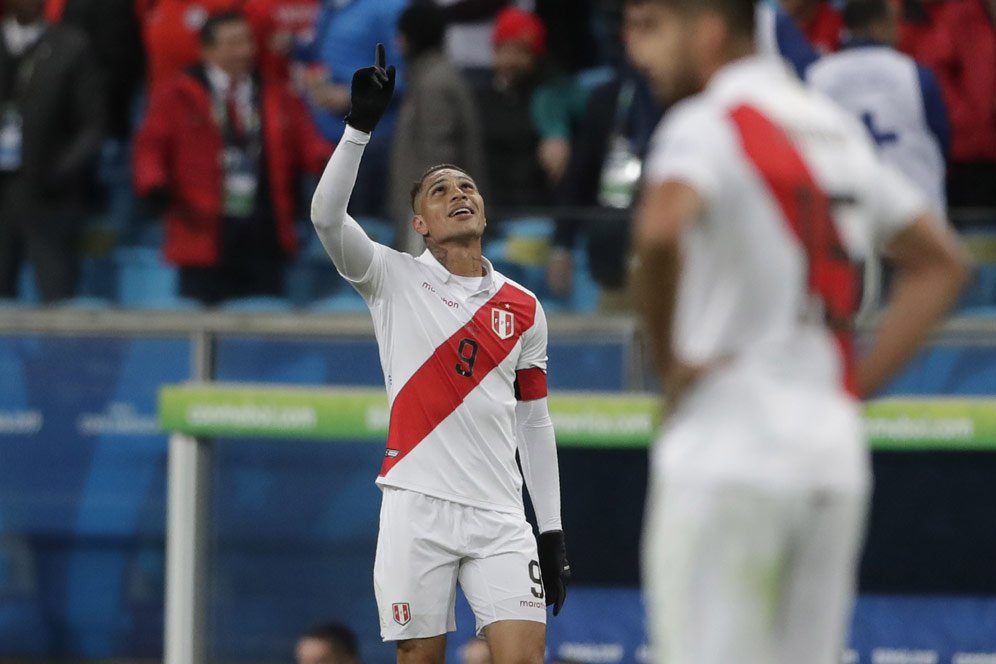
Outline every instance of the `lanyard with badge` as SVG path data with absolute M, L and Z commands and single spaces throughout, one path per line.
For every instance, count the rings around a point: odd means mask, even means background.
M 625 134 L 626 118 L 632 105 L 636 85 L 631 79 L 623 83 L 618 96 L 613 126 L 607 142 L 607 150 L 602 169 L 599 183 L 598 200 L 599 204 L 605 207 L 621 209 L 628 208 L 632 202 L 642 171 L 641 161 L 633 147 L 632 142 Z
M 254 105 L 244 122 L 243 136 L 237 136 L 238 132 L 229 118 L 226 99 L 216 99 L 215 114 L 225 140 L 221 158 L 224 171 L 223 196 L 223 210 L 226 217 L 237 219 L 247 219 L 253 216 L 255 209 L 260 177 L 259 169 L 262 148 L 260 116 Z
M 39 48 L 30 48 L 24 55 L 15 73 L 15 82 L 12 95 L 0 108 L 0 172 L 14 172 L 21 168 L 23 156 L 23 118 L 20 108 L 20 101 L 33 75 Z

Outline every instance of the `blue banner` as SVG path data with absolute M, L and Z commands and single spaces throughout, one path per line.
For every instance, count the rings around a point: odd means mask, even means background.
M 0 337 L 0 530 L 0 655 L 66 657 L 157 656 L 161 655 L 162 553 L 164 540 L 166 439 L 156 426 L 156 392 L 160 384 L 186 379 L 189 366 L 190 346 L 183 338 L 53 337 Z M 153 623 L 142 619 L 151 612 Z

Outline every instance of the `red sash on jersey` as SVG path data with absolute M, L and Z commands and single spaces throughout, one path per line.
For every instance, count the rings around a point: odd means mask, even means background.
M 808 286 L 811 293 L 821 298 L 825 309 L 827 326 L 834 335 L 841 352 L 844 367 L 844 387 L 852 394 L 856 393 L 854 369 L 853 319 L 858 307 L 858 277 L 832 219 L 830 198 L 819 186 L 800 154 L 787 135 L 776 125 L 753 107 L 741 105 L 729 112 L 747 157 L 751 160 L 777 202 L 790 229 L 805 251 L 808 266 Z
M 509 355 L 523 333 L 533 325 L 536 309 L 535 299 L 512 285 L 506 283 L 491 299 L 479 308 L 471 320 L 440 345 L 406 383 L 395 398 L 391 411 L 387 448 L 380 475 L 384 476 L 423 440 L 446 418 L 458 408 L 470 392 Z

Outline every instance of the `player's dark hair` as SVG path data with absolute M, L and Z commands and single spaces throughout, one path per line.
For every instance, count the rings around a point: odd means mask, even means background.
M 412 185 L 410 191 L 410 202 L 413 212 L 415 211 L 415 202 L 423 187 L 425 180 L 434 173 L 446 169 L 455 170 L 465 174 L 469 177 L 471 177 L 468 172 L 461 167 L 446 163 L 435 165 L 427 169 Z
M 876 23 L 888 20 L 890 15 L 887 3 L 890 0 L 848 0 L 843 9 L 843 20 L 846 27 L 850 32 L 864 30 Z
M 716 12 L 725 18 L 731 30 L 740 36 L 753 38 L 755 31 L 755 0 L 653 0 L 658 4 L 663 5 L 680 13 L 688 13 L 706 11 Z
M 246 21 L 247 19 L 243 13 L 236 11 L 225 11 L 212 14 L 207 19 L 199 31 L 199 36 L 200 44 L 205 47 L 211 47 L 215 45 L 217 37 L 217 33 L 220 27 L 227 24 Z
M 316 626 L 301 635 L 301 638 L 310 638 L 324 641 L 344 656 L 358 659 L 358 647 L 356 634 L 348 627 L 337 623 L 330 623 Z
M 409 49 L 408 57 L 413 58 L 427 51 L 442 49 L 446 26 L 446 18 L 442 9 L 432 2 L 414 2 L 402 12 L 399 18 L 397 28 L 400 35 L 404 37 Z

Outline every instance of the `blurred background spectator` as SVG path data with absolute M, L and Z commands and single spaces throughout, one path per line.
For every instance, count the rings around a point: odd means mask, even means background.
M 412 212 L 409 193 L 412 183 L 431 165 L 450 163 L 465 169 L 477 182 L 487 201 L 488 191 L 484 162 L 483 142 L 478 114 L 470 88 L 460 71 L 442 52 L 445 24 L 442 10 L 431 4 L 413 4 L 403 12 L 398 23 L 398 39 L 408 75 L 408 87 L 401 107 L 391 155 L 389 200 L 392 221 L 397 225 L 397 247 L 414 255 L 420 255 L 424 249 L 424 241 L 411 227 Z
M 996 1 L 984 0 L 905 0 L 905 18 L 900 45 L 901 49 L 932 70 L 939 80 L 950 118 L 952 136 L 948 185 L 949 204 L 953 206 L 996 206 L 996 84 Z
M 486 81 L 493 62 L 493 53 L 490 47 L 490 39 L 494 29 L 494 18 L 505 6 L 513 6 L 527 11 L 534 9 L 535 3 L 531 0 L 524 0 L 517 2 L 510 0 L 428 0 L 443 9 L 443 19 L 446 26 L 444 40 L 444 52 L 447 57 L 463 69 L 469 80 L 478 83 Z
M 884 159 L 905 174 L 927 194 L 942 219 L 947 215 L 945 191 L 945 162 L 950 144 L 950 130 L 941 90 L 932 72 L 909 57 L 894 50 L 898 37 L 898 9 L 891 0 L 849 0 L 843 12 L 849 36 L 843 51 L 824 57 L 808 69 L 808 82 L 850 111 L 865 124 Z
M 135 180 L 138 193 L 166 210 L 165 259 L 180 266 L 179 294 L 212 305 L 227 299 L 257 295 L 283 295 L 285 261 L 296 253 L 297 243 L 294 228 L 297 174 L 303 169 L 320 170 L 332 148 L 318 136 L 301 103 L 283 86 L 254 77 L 255 51 L 250 25 L 243 14 L 233 12 L 214 15 L 203 25 L 201 62 L 158 88 L 150 101 L 148 113 L 136 139 Z
M 47 303 L 74 296 L 79 276 L 78 246 L 81 229 L 81 200 L 105 131 L 105 101 L 98 66 L 86 35 L 75 27 L 49 23 L 44 17 L 44 0 L 6 0 L 0 43 L 0 296 L 15 297 L 21 263 L 26 259 L 32 265 L 42 300 Z
M 110 137 L 120 142 L 126 141 L 131 137 L 133 126 L 133 103 L 142 86 L 146 66 L 144 49 L 134 0 L 49 0 L 45 9 L 49 20 L 75 26 L 87 34 L 103 79 L 108 118 L 107 128 Z
M 757 0 L 755 4 L 756 12 L 756 31 L 755 42 L 759 53 L 766 55 L 777 55 L 790 62 L 799 76 L 803 79 L 807 67 L 820 58 L 820 54 L 798 27 L 794 21 L 779 4 L 765 0 Z
M 199 33 L 210 15 L 218 13 L 239 10 L 244 0 L 140 0 L 136 5 L 142 24 L 144 41 L 148 60 L 147 73 L 148 87 L 150 95 L 158 84 L 169 81 L 199 60 L 200 56 Z
M 623 290 L 631 190 L 643 145 L 659 114 L 638 74 L 625 62 L 623 24 L 634 3 L 621 0 L 43 0 L 46 21 L 87 34 L 101 86 L 88 86 L 89 98 L 104 102 L 106 139 L 101 145 L 91 131 L 83 170 L 58 203 L 73 229 L 52 235 L 71 259 L 48 271 L 42 297 L 27 272 L 16 267 L 35 250 L 19 245 L 6 269 L 6 282 L 18 281 L 24 301 L 53 300 L 52 282 L 62 283 L 59 299 L 83 294 L 130 306 L 153 294 L 190 292 L 190 269 L 207 267 L 204 244 L 179 243 L 176 234 L 184 215 L 205 220 L 208 208 L 179 202 L 194 189 L 221 191 L 206 178 L 181 178 L 173 185 L 187 194 L 156 186 L 142 192 L 157 213 L 168 207 L 168 238 L 142 218 L 152 207 L 135 206 L 135 174 L 148 164 L 150 132 L 143 133 L 142 153 L 134 165 L 132 135 L 148 112 L 163 120 L 157 88 L 170 87 L 200 61 L 199 32 L 210 15 L 236 10 L 246 15 L 255 37 L 260 89 L 283 88 L 289 109 L 303 100 L 307 113 L 293 134 L 317 134 L 333 145 L 342 134 L 352 71 L 368 64 L 374 43 L 385 43 L 389 60 L 402 70 L 415 65 L 412 98 L 405 104 L 412 72 L 400 71 L 397 96 L 367 150 L 349 209 L 380 240 L 420 253 L 421 243 L 409 230 L 408 183 L 431 162 L 454 161 L 471 170 L 487 197 L 495 234 L 491 250 L 503 268 L 542 295 L 562 296 L 551 305 L 592 311 L 597 285 L 608 308 Z M 897 0 L 888 6 L 900 9 L 897 49 L 915 60 L 892 51 L 895 13 L 886 24 L 844 26 L 844 0 L 757 0 L 760 50 L 787 58 L 802 78 L 808 78 L 866 121 L 884 153 L 926 189 L 940 209 L 949 204 L 954 222 L 969 232 L 996 226 L 996 0 Z M 295 162 L 300 144 L 286 141 L 276 158 L 261 149 L 260 218 L 274 217 L 256 228 L 273 228 L 273 252 L 285 266 L 294 246 L 292 220 L 314 187 L 308 155 Z M 270 268 L 265 291 L 285 298 L 289 306 L 327 305 L 347 311 L 362 304 L 325 275 L 324 251 L 306 235 L 303 259 L 294 261 L 284 290 Z M 208 168 L 208 157 L 183 155 L 161 166 L 175 171 Z M 205 133 L 226 117 L 216 108 L 198 110 Z M 128 287 L 145 272 L 156 272 L 155 289 Z M 977 256 L 991 255 L 990 240 L 974 236 L 970 244 Z M 169 260 L 185 274 L 156 261 L 153 249 L 165 245 Z M 215 233 L 210 223 L 192 234 L 203 239 Z M 194 151 L 193 141 L 178 138 L 177 148 Z M 893 87 L 878 85 L 888 67 Z M 224 234 L 219 234 L 216 249 L 221 262 Z M 5 195 L 4 210 L 21 204 Z M 205 171 L 224 182 L 216 165 Z M 399 25 L 401 14 L 413 7 L 407 23 Z M 270 166 L 286 157 L 292 168 Z M 19 180 L 4 174 L 5 188 Z
M 340 624 L 327 624 L 312 628 L 300 637 L 295 648 L 295 664 L 359 664 L 360 661 L 356 636 L 350 628 Z
M 243 11 L 252 25 L 256 36 L 259 55 L 259 67 L 261 76 L 275 83 L 290 83 L 298 90 L 304 90 L 304 66 L 293 59 L 295 48 L 299 48 L 314 41 L 314 29 L 320 0 L 245 0 Z
M 841 12 L 827 0 L 780 0 L 781 7 L 793 20 L 798 28 L 817 51 L 822 54 L 831 53 L 838 50 L 842 39 L 843 23 Z
M 307 80 L 307 96 L 313 120 L 326 140 L 335 143 L 339 141 L 345 126 L 343 120 L 349 109 L 350 82 L 354 71 L 371 63 L 376 43 L 384 43 L 388 61 L 399 69 L 394 101 L 382 118 L 366 149 L 349 205 L 349 212 L 354 216 L 382 216 L 388 213 L 384 204 L 383 187 L 388 175 L 390 148 L 398 116 L 399 99 L 404 97 L 404 63 L 396 45 L 396 25 L 407 0 L 324 0 L 317 18 L 314 42 L 308 50 L 310 65 Z
M 602 218 L 565 215 L 558 219 L 547 274 L 549 288 L 556 294 L 565 295 L 571 290 L 574 270 L 573 251 L 579 238 L 586 235 L 589 269 L 602 290 L 605 308 L 626 307 L 624 292 L 627 279 L 630 211 L 641 174 L 641 159 L 663 111 L 650 93 L 646 80 L 633 66 L 631 44 L 639 31 L 647 29 L 651 15 L 650 0 L 625 0 L 623 7 L 622 39 L 627 56 L 612 79 L 592 92 L 558 196 L 560 204 L 569 208 L 600 207 L 606 212 Z
M 542 81 L 541 59 L 545 52 L 545 27 L 534 14 L 515 8 L 505 8 L 498 16 L 491 39 L 494 50 L 494 67 L 491 79 L 477 90 L 477 107 L 481 114 L 486 169 L 489 177 L 488 202 L 490 211 L 551 205 L 551 180 L 540 161 L 541 140 L 532 115 L 533 95 Z
M 550 60 L 558 67 L 570 71 L 576 71 L 597 64 L 601 53 L 600 45 L 594 35 L 593 23 L 601 24 L 612 22 L 606 19 L 619 10 L 614 0 L 429 0 L 443 8 L 447 27 L 445 42 L 445 50 L 448 57 L 464 69 L 471 79 L 478 83 L 486 81 L 494 64 L 493 53 L 487 48 L 488 40 L 493 33 L 498 14 L 508 7 L 537 14 L 547 28 L 547 41 Z M 595 21 L 596 15 L 604 20 Z

